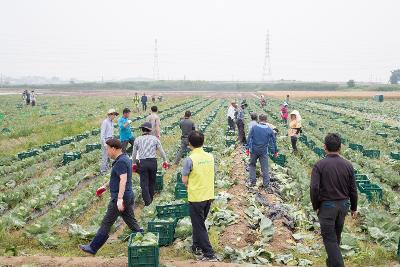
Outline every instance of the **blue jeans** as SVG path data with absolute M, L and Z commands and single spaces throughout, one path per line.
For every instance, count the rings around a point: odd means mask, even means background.
M 263 183 L 264 187 L 267 187 L 270 181 L 268 163 L 268 158 L 267 154 L 256 154 L 252 153 L 250 154 L 249 173 L 250 183 L 254 185 L 256 184 L 256 164 L 258 159 L 260 162 L 262 175 L 263 179 Z

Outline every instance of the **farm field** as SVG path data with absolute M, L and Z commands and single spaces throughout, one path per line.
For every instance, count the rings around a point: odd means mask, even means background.
M 400 233 L 400 116 L 397 112 L 400 108 L 400 100 L 389 99 L 379 104 L 361 93 L 355 98 L 322 98 L 298 97 L 290 102 L 290 110 L 299 110 L 303 119 L 303 133 L 300 139 L 298 154 L 292 154 L 286 128 L 279 116 L 280 95 L 267 96 L 267 107 L 261 108 L 254 93 L 220 95 L 168 94 L 163 102 L 157 104 L 161 113 L 161 141 L 170 161 L 173 161 L 180 142 L 179 120 L 187 109 L 192 111 L 194 121 L 206 138 L 205 144 L 216 159 L 216 199 L 213 203 L 208 219 L 210 240 L 220 259 L 228 266 L 243 264 L 317 266 L 324 265 L 326 256 L 319 230 L 318 218 L 312 209 L 309 193 L 311 167 L 324 156 L 323 139 L 327 133 L 338 132 L 343 140 L 342 156 L 352 162 L 359 180 L 359 219 L 347 218 L 341 244 L 346 266 L 396 266 Z M 38 97 L 38 105 L 34 107 L 24 105 L 19 95 L 0 95 L 0 265 L 36 263 L 45 266 L 58 263 L 78 267 L 64 260 L 71 257 L 75 263 L 85 256 L 78 248 L 78 244 L 87 243 L 94 235 L 106 210 L 109 192 L 100 197 L 95 197 L 95 190 L 109 178 L 109 174 L 99 175 L 101 153 L 96 145 L 99 141 L 99 127 L 109 107 L 121 112 L 124 107 L 133 108 L 132 98 L 121 92 L 117 96 L 101 95 L 42 95 Z M 238 137 L 227 135 L 226 111 L 231 98 L 245 99 L 249 105 L 245 112 L 246 123 L 250 122 L 250 112 L 266 113 L 270 122 L 278 127 L 279 160 L 269 160 L 273 193 L 247 191 L 245 184 L 248 174 L 246 170 L 249 159 L 244 149 L 235 142 Z M 133 175 L 133 185 L 136 201 L 135 216 L 144 228 L 157 217 L 157 206 L 185 203 L 184 199 L 176 189 L 182 165 L 159 172 L 164 185 L 150 207 L 144 207 L 141 197 L 138 174 Z M 129 232 L 123 221 L 118 220 L 108 241 L 95 258 L 81 260 L 87 266 L 126 266 L 128 259 L 127 239 Z M 183 216 L 177 223 L 173 241 L 160 249 L 161 262 L 170 266 L 188 266 L 194 259 L 190 252 L 191 236 L 191 225 L 189 217 Z M 135 136 L 140 134 L 138 127 L 148 114 L 132 112 L 132 117 Z M 65 164 L 64 153 L 75 152 L 81 156 Z M 374 189 L 366 190 L 364 184 L 374 184 Z M 217 266 L 204 264 L 196 266 Z M 113 132 L 118 136 L 118 128 Z

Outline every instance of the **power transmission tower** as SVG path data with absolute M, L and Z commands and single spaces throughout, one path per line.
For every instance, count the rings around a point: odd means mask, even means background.
M 159 80 L 159 73 L 158 58 L 158 54 L 157 39 L 155 39 L 154 57 L 153 72 L 153 79 L 155 80 Z
M 266 77 L 267 76 L 271 77 L 272 74 L 271 69 L 270 51 L 270 43 L 269 45 L 270 39 L 269 35 L 269 31 L 268 29 L 266 37 L 265 54 L 263 69 L 262 77 L 262 81 L 264 81 Z

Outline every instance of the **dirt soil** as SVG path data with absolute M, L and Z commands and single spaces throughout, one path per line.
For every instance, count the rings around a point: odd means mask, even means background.
M 242 160 L 243 152 L 239 146 L 234 153 L 234 168 L 231 173 L 232 178 L 238 183 L 227 191 L 235 197 L 229 202 L 229 207 L 232 208 L 234 212 L 240 216 L 238 223 L 227 227 L 220 237 L 219 242 L 222 248 L 228 243 L 231 247 L 238 248 L 242 248 L 253 244 L 257 240 L 257 236 L 251 232 L 244 211 L 248 205 L 248 201 L 245 197 L 249 194 L 245 184 L 247 179 L 248 173 L 245 169 L 245 164 Z M 268 244 L 267 249 L 273 252 L 281 252 L 289 249 L 291 244 L 295 243 L 292 237 L 292 232 L 287 227 L 283 225 L 283 219 L 278 219 L 273 221 L 275 232 L 272 239 Z M 269 203 L 282 203 L 281 199 L 275 195 L 260 191 L 261 194 L 267 199 Z

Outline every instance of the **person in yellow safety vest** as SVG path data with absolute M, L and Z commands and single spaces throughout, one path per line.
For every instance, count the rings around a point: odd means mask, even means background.
M 137 92 L 136 92 L 134 97 L 133 100 L 134 106 L 135 108 L 137 113 L 140 113 L 140 97 L 139 97 Z
M 193 229 L 192 236 L 193 243 L 192 247 L 192 251 L 198 260 L 207 261 L 217 261 L 214 251 L 210 243 L 205 222 L 205 221 L 210 210 L 211 203 L 214 198 L 214 159 L 213 155 L 204 151 L 202 147 L 204 143 L 204 135 L 198 131 L 192 131 L 189 136 L 189 146 L 192 150 L 191 154 L 184 161 L 182 173 L 182 181 L 187 186 L 189 207 L 189 211 Z

